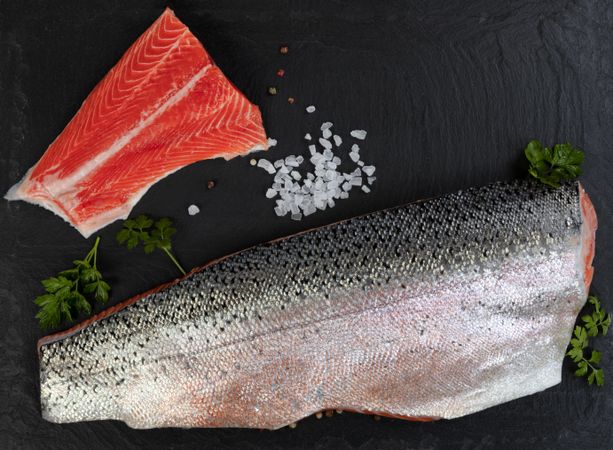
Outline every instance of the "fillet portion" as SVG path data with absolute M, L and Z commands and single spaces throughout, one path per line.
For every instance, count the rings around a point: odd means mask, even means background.
M 128 50 L 119 61 L 89 95 L 75 116 L 21 181 L 10 189 L 5 198 L 11 200 L 23 200 L 43 206 L 66 219 L 86 237 L 115 220 L 127 217 L 132 208 L 151 186 L 162 178 L 189 164 L 200 160 L 221 157 L 228 159 L 268 147 L 259 109 L 237 90 L 214 63 L 198 40 L 169 8 L 160 17 Z
M 278 428 L 324 409 L 341 409 L 418 420 L 459 417 L 559 384 L 563 358 L 576 318 L 586 299 L 591 278 L 596 216 L 588 197 L 576 182 L 554 190 L 525 180 L 471 189 L 435 199 L 374 213 L 247 249 L 197 269 L 184 278 L 124 302 L 67 331 L 41 339 L 39 343 L 42 414 L 52 422 L 116 419 L 136 428 L 169 427 L 233 427 Z

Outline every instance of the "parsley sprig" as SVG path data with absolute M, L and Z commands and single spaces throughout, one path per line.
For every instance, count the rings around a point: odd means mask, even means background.
M 567 354 L 577 366 L 574 374 L 579 377 L 587 377 L 588 384 L 592 385 L 595 381 L 597 386 L 604 386 L 604 372 L 602 368 L 598 367 L 601 360 L 601 353 L 593 349 L 589 350 L 589 337 L 595 337 L 600 333 L 605 336 L 611 323 L 611 314 L 606 313 L 601 307 L 599 300 L 596 296 L 589 296 L 588 301 L 594 307 L 594 311 L 590 314 L 582 316 L 581 319 L 584 325 L 576 325 Z
M 526 157 L 530 163 L 529 174 L 543 183 L 555 188 L 559 187 L 561 181 L 577 178 L 581 173 L 581 165 L 584 159 L 584 152 L 575 148 L 570 144 L 556 144 L 552 149 L 545 147 L 537 140 L 533 140 L 527 146 L 524 151 Z
M 146 254 L 150 254 L 156 249 L 163 250 L 184 276 L 186 272 L 172 253 L 172 248 L 171 237 L 176 233 L 176 229 L 172 227 L 172 221 L 165 217 L 155 221 L 142 213 L 138 217 L 124 221 L 122 229 L 117 233 L 116 238 L 119 243 L 126 246 L 130 250 L 136 247 L 139 243 L 143 243 L 143 248 Z
M 33 301 L 41 308 L 36 315 L 41 328 L 45 329 L 57 327 L 63 321 L 72 321 L 74 316 L 79 312 L 90 314 L 92 309 L 90 302 L 84 294 L 88 294 L 101 303 L 105 303 L 108 299 L 108 292 L 111 288 L 103 279 L 102 275 L 97 266 L 97 257 L 100 237 L 97 237 L 93 246 L 84 259 L 73 261 L 74 267 L 60 272 L 57 277 L 53 277 L 46 279 L 41 282 L 47 293 L 38 297 Z

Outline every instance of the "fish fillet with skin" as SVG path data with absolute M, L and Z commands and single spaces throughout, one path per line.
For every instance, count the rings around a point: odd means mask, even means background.
M 220 157 L 228 159 L 268 147 L 259 109 L 237 90 L 214 63 L 198 40 L 170 9 L 166 10 L 129 49 L 86 99 L 78 112 L 41 158 L 5 196 L 10 200 L 23 200 L 45 207 L 67 220 L 86 237 L 115 220 L 127 217 L 132 208 L 152 185 L 166 176 L 193 162 Z
M 578 313 L 584 304 L 592 277 L 596 216 L 589 199 L 577 182 L 555 190 L 532 182 L 520 181 L 470 189 L 434 199 L 367 215 L 246 249 L 196 270 L 184 278 L 127 301 L 67 331 L 46 337 L 39 342 L 42 417 L 57 423 L 111 419 L 120 420 L 135 428 L 170 427 L 247 427 L 276 429 L 322 410 L 339 409 L 421 420 L 459 417 L 551 387 L 561 381 L 562 360 Z

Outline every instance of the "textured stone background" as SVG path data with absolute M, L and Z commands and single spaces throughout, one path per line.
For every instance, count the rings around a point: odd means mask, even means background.
M 613 210 L 613 3 L 593 0 L 565 1 L 285 1 L 210 0 L 168 2 L 199 38 L 231 80 L 262 108 L 268 132 L 280 141 L 271 158 L 307 151 L 300 137 L 329 119 L 340 129 L 366 128 L 370 133 L 361 153 L 376 165 L 379 178 L 371 195 L 355 194 L 335 208 L 299 222 L 276 218 L 264 193 L 269 177 L 243 159 L 197 163 L 155 185 L 137 206 L 135 211 L 174 217 L 180 230 L 176 240 L 176 254 L 189 267 L 259 242 L 362 213 L 500 179 L 524 176 L 521 150 L 530 138 L 537 138 L 548 144 L 569 141 L 588 151 L 583 179 L 600 217 L 594 289 L 613 310 Z M 92 246 L 61 220 L 43 209 L 23 203 L 0 203 L 0 448 L 430 448 L 613 448 L 613 338 L 603 338 L 596 344 L 605 353 L 603 365 L 609 377 L 605 389 L 589 388 L 565 367 L 561 386 L 454 421 L 424 424 L 346 414 L 320 420 L 310 417 L 296 427 L 275 432 L 247 430 L 131 430 L 121 423 L 110 422 L 54 425 L 40 419 L 35 341 L 42 335 L 33 317 L 37 309 L 31 300 L 40 292 L 38 281 L 62 269 Z M 0 1 L 0 192 L 5 192 L 35 162 L 76 111 L 86 95 L 168 3 L 161 1 Z M 117 223 L 102 231 L 101 266 L 113 285 L 112 304 L 176 276 L 165 256 L 130 253 L 114 244 Z M 190 203 L 199 204 L 203 212 L 191 219 L 185 212 Z M 277 82 L 281 94 L 267 97 L 266 86 Z M 290 54 L 283 56 L 276 51 L 282 42 L 290 45 Z M 308 117 L 303 108 L 313 102 L 319 110 Z M 287 69 L 283 80 L 274 76 L 278 67 Z M 215 190 L 205 190 L 209 179 L 217 180 Z M 298 100 L 293 106 L 284 101 L 290 95 Z

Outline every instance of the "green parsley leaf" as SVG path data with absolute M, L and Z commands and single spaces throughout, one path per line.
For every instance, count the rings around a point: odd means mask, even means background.
M 134 227 L 139 229 L 141 230 L 149 228 L 153 225 L 153 220 L 147 216 L 143 214 L 140 214 L 135 220 L 135 225 Z
M 595 351 L 592 351 L 592 354 L 588 362 L 596 364 L 599 364 L 601 359 L 601 353 L 597 351 L 593 350 Z
M 606 319 L 602 322 L 602 333 L 605 337 L 611 324 L 611 315 L 610 313 L 606 315 Z
M 171 237 L 178 231 L 172 227 L 172 221 L 168 218 L 162 218 L 156 221 L 141 213 L 137 218 L 124 221 L 122 228 L 116 235 L 117 242 L 121 245 L 125 245 L 129 249 L 135 248 L 139 243 L 143 243 L 143 249 L 146 254 L 151 254 L 157 249 L 164 251 L 179 270 L 185 275 L 185 271 L 173 254 Z
M 90 314 L 92 310 L 91 303 L 83 294 L 93 292 L 97 301 L 104 302 L 108 300 L 108 293 L 110 286 L 102 279 L 102 275 L 97 268 L 97 254 L 100 238 L 98 237 L 91 249 L 84 259 L 73 261 L 74 267 L 60 272 L 57 277 L 53 277 L 46 279 L 41 282 L 47 293 L 38 297 L 33 301 L 41 308 L 36 315 L 41 328 L 53 328 L 59 326 L 62 321 L 72 321 L 74 316 L 78 313 Z M 94 289 L 90 291 L 89 285 L 94 283 Z
M 588 370 L 588 364 L 583 361 L 582 361 L 578 363 L 578 367 L 579 367 L 575 372 L 575 376 L 581 377 L 586 375 Z
M 76 266 L 75 268 L 69 269 L 59 272 L 58 276 L 62 276 L 70 280 L 72 280 L 76 279 L 79 275 L 79 270 Z
M 116 238 L 119 244 L 124 244 L 130 237 L 131 233 L 131 229 L 125 228 L 123 228 L 117 233 Z M 125 227 L 125 222 L 124 225 Z
M 53 277 L 46 279 L 41 282 L 46 291 L 50 293 L 54 293 L 65 287 L 69 286 L 68 287 L 72 286 L 72 281 L 68 280 L 67 278 L 63 276 Z
M 100 302 L 105 304 L 108 300 L 108 291 L 110 290 L 110 286 L 105 282 L 102 280 L 98 280 L 95 292 L 95 299 Z
M 524 153 L 530 164 L 528 170 L 530 175 L 547 185 L 555 188 L 559 187 L 562 181 L 577 178 L 581 173 L 581 165 L 584 159 L 584 152 L 575 148 L 570 144 L 557 144 L 551 149 L 547 147 L 543 147 L 539 141 L 534 140 L 529 142 L 524 151 Z
M 594 296 L 588 296 L 588 303 L 593 306 L 593 311 L 589 314 L 585 314 L 579 319 L 583 322 L 584 326 L 576 325 L 566 355 L 570 357 L 577 367 L 574 372 L 575 376 L 579 377 L 583 377 L 587 376 L 587 381 L 589 385 L 596 383 L 597 386 L 604 386 L 604 372 L 602 368 L 598 367 L 602 358 L 601 352 L 591 349 L 591 354 L 588 349 L 590 343 L 589 339 L 596 337 L 601 331 L 603 336 L 605 335 L 611 322 L 611 315 L 606 313 L 601 307 L 599 299 Z M 589 353 L 589 359 L 586 358 Z
M 603 369 L 598 369 L 593 372 L 595 375 L 596 382 L 597 386 L 603 386 L 604 384 L 604 373 Z

